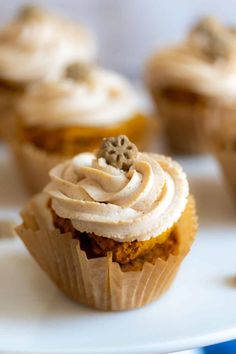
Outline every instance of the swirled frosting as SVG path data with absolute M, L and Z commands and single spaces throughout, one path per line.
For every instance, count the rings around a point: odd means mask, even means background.
M 94 233 L 121 242 L 138 240 L 142 241 L 158 236 L 171 227 L 177 222 L 185 208 L 189 191 L 186 176 L 180 166 L 169 158 L 155 154 L 138 153 L 138 156 L 129 171 L 125 172 L 108 164 L 104 158 L 98 158 L 92 153 L 83 153 L 64 163 L 57 166 L 51 170 L 50 175 L 51 181 L 45 189 L 52 199 L 52 207 L 58 216 L 70 219 L 74 228 L 82 232 Z
M 135 92 L 128 82 L 121 76 L 110 71 L 95 68 L 91 70 L 91 74 L 88 80 L 77 81 L 63 76 L 59 79 L 55 81 L 41 82 L 30 87 L 22 99 L 19 108 L 22 118 L 27 125 L 48 127 L 81 126 L 106 126 L 130 119 L 133 115 L 139 111 L 138 101 Z
M 23 84 L 47 77 L 56 75 L 61 68 L 68 63 L 75 60 L 88 61 L 93 60 L 96 52 L 94 39 L 89 31 L 83 27 L 72 23 L 64 19 L 39 9 L 39 16 L 18 16 L 4 28 L 0 31 L 0 79 Z
M 207 45 L 204 41 L 204 35 L 197 35 L 191 32 L 186 40 L 182 43 L 176 46 L 164 49 L 154 55 L 150 60 L 148 64 L 147 76 L 147 80 L 150 85 L 154 87 L 167 87 L 186 88 L 196 92 L 216 97 L 220 97 L 230 99 L 236 97 L 236 36 L 230 31 L 226 39 L 228 47 L 227 52 L 224 58 L 219 56 L 216 60 L 211 61 L 204 51 Z M 228 28 L 224 28 L 224 36 Z

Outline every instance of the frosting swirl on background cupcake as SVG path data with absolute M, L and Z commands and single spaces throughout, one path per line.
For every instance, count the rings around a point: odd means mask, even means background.
M 130 84 L 121 76 L 113 72 L 97 68 L 90 68 L 89 73 L 87 78 L 75 79 L 69 77 L 63 76 L 56 81 L 43 82 L 32 86 L 22 99 L 19 108 L 20 113 L 24 123 L 30 126 L 41 126 L 47 128 L 58 128 L 68 126 L 93 126 L 97 127 L 115 124 L 129 119 L 139 111 L 139 107 L 136 94 Z
M 178 221 L 185 208 L 189 191 L 186 176 L 180 166 L 169 158 L 155 154 L 138 153 L 131 167 L 126 171 L 108 164 L 106 160 L 91 153 L 84 153 L 52 169 L 50 173 L 51 181 L 45 189 L 52 199 L 52 207 L 58 216 L 70 219 L 74 228 L 81 232 L 94 233 L 99 236 L 110 238 L 121 242 L 138 240 L 139 241 L 147 240 L 153 237 L 157 237 L 170 228 Z
M 95 45 L 93 37 L 87 29 L 57 16 L 55 16 L 41 9 L 33 7 L 25 7 L 14 20 L 1 30 L 0 35 L 0 78 L 4 80 L 19 83 L 26 83 L 47 77 L 56 75 L 61 67 L 74 60 L 89 61 L 93 60 L 95 55 Z
M 229 27 L 225 27 L 214 18 L 206 18 L 199 22 L 192 30 L 184 43 L 174 47 L 165 49 L 161 51 L 152 57 L 148 64 L 147 81 L 154 87 L 166 87 L 187 88 L 207 95 L 220 97 L 231 98 L 236 97 L 236 36 L 233 30 Z

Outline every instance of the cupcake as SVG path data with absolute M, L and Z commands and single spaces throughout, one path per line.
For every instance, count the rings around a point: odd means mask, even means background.
M 236 92 L 234 83 L 236 74 L 236 38 L 234 29 L 224 26 L 214 18 L 205 18 L 198 23 L 190 32 L 186 40 L 177 46 L 165 49 L 151 57 L 148 63 L 146 73 L 146 81 L 158 110 L 162 122 L 165 135 L 170 148 L 175 153 L 197 153 L 204 152 L 208 148 L 202 128 L 205 123 L 205 110 L 215 102 L 228 100 L 229 96 L 236 98 Z
M 19 107 L 19 113 L 16 139 L 12 143 L 18 164 L 27 182 L 33 192 L 38 192 L 45 186 L 49 179 L 48 174 L 49 170 L 58 163 L 75 155 L 80 152 L 95 150 L 100 144 L 102 138 L 125 133 L 129 137 L 141 148 L 148 138 L 150 120 L 141 111 L 137 96 L 130 84 L 121 76 L 110 71 L 76 62 L 70 65 L 63 71 L 58 79 L 41 82 L 30 87 L 22 98 Z
M 102 310 L 125 310 L 143 306 L 160 297 L 170 286 L 183 260 L 190 248 L 196 232 L 197 226 L 194 198 L 189 194 L 188 180 L 181 167 L 171 159 L 158 154 L 140 153 L 135 145 L 124 135 L 105 139 L 96 153 L 82 153 L 50 170 L 51 181 L 44 190 L 30 201 L 22 212 L 23 223 L 16 230 L 18 234 L 31 254 L 60 290 L 77 302 Z
M 10 121 L 14 115 L 14 109 L 15 105 L 20 98 L 22 94 L 29 85 L 40 80 L 57 75 L 60 70 L 65 65 L 74 60 L 79 60 L 85 62 L 89 62 L 93 60 L 95 56 L 95 45 L 93 37 L 86 29 L 34 6 L 27 6 L 22 8 L 16 17 L 0 31 L 0 107 L 1 117 L 0 121 L 2 133 L 6 132 L 7 137 L 13 126 Z

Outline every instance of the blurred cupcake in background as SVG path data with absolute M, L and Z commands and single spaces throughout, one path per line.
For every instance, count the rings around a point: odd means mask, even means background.
M 50 182 L 43 192 L 32 198 L 22 212 L 23 223 L 16 230 L 31 254 L 54 283 L 67 295 L 80 303 L 99 309 L 116 311 L 140 307 L 157 299 L 170 287 L 181 264 L 191 247 L 197 230 L 197 219 L 194 199 L 189 193 L 189 188 L 186 176 L 179 164 L 167 157 L 156 154 L 141 153 L 134 144 L 130 142 L 125 135 L 104 139 L 99 149 L 94 153 L 82 153 L 50 170 Z
M 95 40 L 89 31 L 83 27 L 58 16 L 50 13 L 34 6 L 25 6 L 20 11 L 15 18 L 0 31 L 0 124 L 3 136 L 13 129 L 14 111 L 15 107 L 22 94 L 29 85 L 40 80 L 56 76 L 61 69 L 65 65 L 74 60 L 79 60 L 85 62 L 90 62 L 95 59 L 96 49 Z
M 214 107 L 209 108 L 211 112 L 211 120 L 208 120 L 208 124 L 206 126 L 206 133 L 209 140 L 209 144 L 222 170 L 223 175 L 228 186 L 229 190 L 235 201 L 236 201 L 236 102 L 230 102 L 226 105 L 227 104 L 221 105 L 219 101 L 219 105 L 214 105 Z
M 204 119 L 208 119 L 211 115 L 209 104 L 212 108 L 215 102 L 221 101 L 223 105 L 229 98 L 236 100 L 236 42 L 235 29 L 221 24 L 218 20 L 209 17 L 202 20 L 193 27 L 184 42 L 176 46 L 165 49 L 153 55 L 147 64 L 146 75 L 146 82 L 156 105 L 162 122 L 165 135 L 170 148 L 175 153 L 200 153 L 206 151 L 207 147 L 205 137 L 203 133 Z M 207 109 L 208 115 L 204 114 Z
M 136 93 L 126 79 L 116 73 L 96 67 L 76 62 L 68 66 L 57 80 L 45 81 L 31 86 L 22 98 L 19 107 L 19 115 L 17 121 L 17 134 L 12 144 L 16 157 L 17 162 L 32 190 L 38 192 L 48 181 L 48 171 L 57 163 L 83 151 L 92 151 L 98 147 L 103 137 L 115 136 L 121 134 L 125 134 L 130 138 L 142 149 L 149 140 L 149 129 L 150 119 L 143 113 Z

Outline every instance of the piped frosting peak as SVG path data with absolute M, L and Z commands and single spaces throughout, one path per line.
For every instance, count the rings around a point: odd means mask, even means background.
M 125 170 L 109 163 L 109 159 L 90 153 L 79 154 L 72 159 L 53 168 L 50 173 L 51 181 L 45 189 L 52 200 L 52 207 L 58 216 L 70 219 L 75 229 L 81 232 L 86 232 L 110 238 L 120 242 L 137 240 L 142 241 L 158 236 L 174 225 L 179 219 L 185 208 L 189 191 L 186 176 L 180 166 L 169 158 L 159 155 L 138 152 L 131 165 Z

